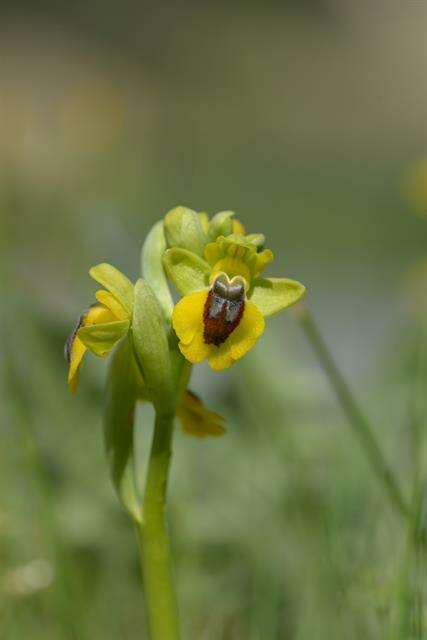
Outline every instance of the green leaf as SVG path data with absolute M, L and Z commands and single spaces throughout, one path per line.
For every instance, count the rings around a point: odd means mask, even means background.
M 91 268 L 89 271 L 90 276 L 112 293 L 114 297 L 118 300 L 129 314 L 132 313 L 134 289 L 132 282 L 121 272 L 113 266 L 107 263 L 102 263 Z
M 164 227 L 167 243 L 169 247 L 179 247 L 193 252 L 202 257 L 206 240 L 206 236 L 204 232 L 200 218 L 196 212 L 186 207 L 178 206 L 173 209 L 166 214 L 164 222 Z
M 133 333 L 135 352 L 142 371 L 144 381 L 157 412 L 162 413 L 170 413 L 174 412 L 173 384 L 171 364 L 166 330 L 166 326 L 160 305 L 150 286 L 146 281 L 139 279 L 135 286 L 135 296 L 133 320 Z
M 155 292 L 166 318 L 170 319 L 174 306 L 172 297 L 169 288 L 163 265 L 162 258 L 167 248 L 164 230 L 163 220 L 153 226 L 146 239 L 143 247 L 141 259 L 142 263 L 142 273 L 145 279 Z
M 133 461 L 134 414 L 138 393 L 138 373 L 131 342 L 128 338 L 114 354 L 112 359 L 108 377 L 106 393 L 106 408 L 104 418 L 104 436 L 107 456 L 109 463 L 111 477 L 118 496 L 121 502 L 133 519 L 137 522 L 141 522 L 141 503 L 136 484 Z
M 254 280 L 252 292 L 249 296 L 251 300 L 258 308 L 264 316 L 270 316 L 298 302 L 303 296 L 306 290 L 304 286 L 298 282 L 290 279 L 270 278 L 258 278 Z
M 97 356 L 105 357 L 119 340 L 125 336 L 129 329 L 129 320 L 117 321 L 90 325 L 80 328 L 77 334 L 79 338 L 88 349 Z
M 227 236 L 233 233 L 233 223 L 232 218 L 235 214 L 231 211 L 222 211 L 214 215 L 209 224 L 208 237 L 208 242 L 212 242 L 216 240 L 219 236 Z
M 211 269 L 207 262 L 195 254 L 184 249 L 174 248 L 165 252 L 163 259 L 163 263 L 167 274 L 179 293 L 183 296 L 206 287 L 209 281 Z

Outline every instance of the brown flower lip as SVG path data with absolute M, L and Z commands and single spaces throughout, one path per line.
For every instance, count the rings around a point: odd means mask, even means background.
M 223 344 L 239 324 L 243 315 L 245 306 L 245 289 L 243 281 L 237 280 L 229 281 L 225 276 L 219 276 L 215 281 L 212 288 L 208 294 L 204 309 L 203 322 L 204 320 L 204 340 L 206 344 L 213 344 L 216 346 Z

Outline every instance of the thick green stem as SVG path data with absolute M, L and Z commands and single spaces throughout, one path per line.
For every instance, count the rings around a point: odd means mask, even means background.
M 167 484 L 171 455 L 171 445 L 174 416 L 166 415 L 157 415 L 147 477 L 142 514 L 142 522 L 137 525 L 137 529 L 140 546 L 146 608 L 149 628 L 150 640 L 179 640 L 178 610 L 176 597 L 173 584 L 173 573 L 171 563 L 171 554 L 165 513 Z
M 384 456 L 374 434 L 372 427 L 361 411 L 348 386 L 332 357 L 308 310 L 301 305 L 297 310 L 297 316 L 303 330 L 331 384 L 340 405 L 360 443 L 373 470 L 382 484 L 393 506 L 405 519 L 409 517 L 411 511 L 404 499 L 395 477 Z

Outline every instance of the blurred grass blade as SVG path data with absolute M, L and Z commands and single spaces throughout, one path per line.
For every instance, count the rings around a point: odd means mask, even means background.
M 393 470 L 389 465 L 377 440 L 373 428 L 360 409 L 354 398 L 350 389 L 334 361 L 325 342 L 307 308 L 300 304 L 296 311 L 296 316 L 322 368 L 329 380 L 338 401 L 353 431 L 358 438 L 364 453 L 377 477 L 382 484 L 391 503 L 396 510 L 406 521 L 410 516 L 410 508 L 401 490 Z

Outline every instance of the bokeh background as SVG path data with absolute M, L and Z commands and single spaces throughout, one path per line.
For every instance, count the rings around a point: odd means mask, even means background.
M 69 396 L 62 346 L 77 316 L 91 302 L 95 289 L 86 272 L 93 263 L 108 260 L 134 279 L 138 276 L 140 247 L 150 226 L 178 203 L 209 212 L 234 209 L 250 231 L 265 233 L 277 259 L 269 273 L 300 279 L 309 289 L 308 303 L 336 359 L 367 414 L 408 498 L 411 493 L 414 466 L 424 464 L 422 442 L 413 447 L 411 419 L 425 427 L 426 344 L 423 323 L 427 273 L 427 39 L 427 3 L 396 0 L 262 0 L 170 3 L 77 1 L 70 3 L 3 0 L 0 10 L 0 419 L 0 637 L 9 640 L 146 639 L 137 551 L 133 532 L 111 489 L 102 444 L 102 407 L 106 362 L 87 357 L 77 397 Z M 228 434 L 223 438 L 199 442 L 177 431 L 170 491 L 170 511 L 184 638 L 202 640 L 422 639 L 427 613 L 422 591 L 423 565 L 400 518 L 392 511 L 291 312 L 273 320 L 256 349 L 232 370 L 219 376 L 202 365 L 194 371 L 193 388 L 228 420 Z

